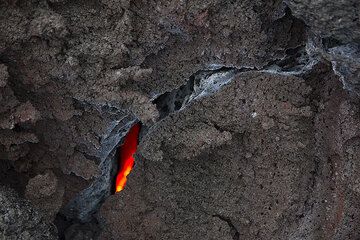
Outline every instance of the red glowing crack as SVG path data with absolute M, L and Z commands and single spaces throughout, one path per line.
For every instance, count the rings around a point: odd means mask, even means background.
M 119 171 L 116 178 L 116 192 L 119 192 L 123 190 L 125 186 L 127 181 L 127 177 L 130 173 L 133 167 L 134 163 L 134 159 L 133 155 L 134 155 L 137 149 L 138 141 L 138 137 L 140 130 L 140 123 L 136 123 L 130 130 L 126 136 L 123 144 L 121 147 L 119 161 Z

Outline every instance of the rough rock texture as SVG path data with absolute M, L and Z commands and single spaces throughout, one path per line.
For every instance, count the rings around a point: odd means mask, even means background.
M 56 229 L 53 225 L 49 224 L 44 221 L 43 215 L 38 212 L 38 210 L 34 209 L 29 202 L 19 197 L 14 191 L 0 186 L 0 236 L 2 239 L 17 240 L 38 240 L 36 239 L 43 240 L 57 239 Z
M 360 65 L 360 18 L 359 16 L 360 2 L 356 0 L 343 0 L 337 1 L 319 0 L 305 1 L 285 0 L 293 12 L 294 16 L 304 20 L 306 24 L 310 26 L 313 33 L 318 35 L 319 38 L 316 45 L 316 51 L 320 52 L 328 61 L 331 61 L 335 72 L 342 80 L 345 88 L 360 94 L 360 85 L 359 81 L 360 75 L 359 71 Z
M 309 183 L 314 165 L 312 160 L 314 140 L 311 136 L 312 128 L 311 122 L 312 112 L 306 98 L 311 90 L 302 79 L 264 73 L 250 72 L 237 75 L 233 81 L 216 94 L 196 102 L 176 115 L 167 117 L 159 124 L 151 129 L 140 145 L 140 153 L 142 157 L 133 173 L 124 195 L 120 194 L 110 197 L 103 207 L 103 213 L 110 219 L 118 219 L 112 231 L 113 236 L 119 236 L 125 239 L 233 239 L 236 235 L 238 239 L 266 238 L 282 231 L 280 223 L 286 219 L 289 231 L 296 229 L 297 217 L 304 209 L 303 203 L 310 193 Z M 133 232 L 132 227 L 139 229 Z
M 358 239 L 360 233 L 356 226 L 359 220 L 356 166 L 359 162 L 356 158 L 360 123 L 358 108 L 358 100 L 345 92 L 329 65 L 319 64 L 315 69 L 302 78 L 270 73 L 249 72 L 236 75 L 233 81 L 216 94 L 199 100 L 175 115 L 170 115 L 150 129 L 141 142 L 137 162 L 125 191 L 110 197 L 103 206 L 101 213 L 109 221 L 100 239 L 270 239 L 345 239 Z
M 48 172 L 43 175 L 40 174 L 29 180 L 27 187 L 26 185 L 26 190 L 25 194 L 26 198 L 30 199 L 34 206 L 38 208 L 43 210 L 49 221 L 54 220 L 55 216 L 61 207 L 64 190 L 64 186 L 60 185 L 56 176 L 52 172 Z
M 44 215 L 43 222 L 55 222 L 61 239 L 349 239 L 359 238 L 359 150 L 360 40 L 359 2 L 355 0 L 237 0 L 233 1 L 123 0 L 0 0 L 0 185 L 12 188 L 25 198 Z M 124 191 L 112 196 L 117 168 L 118 149 L 130 127 L 139 121 L 143 124 L 136 164 Z M 35 226 L 40 220 L 28 218 L 20 223 L 25 226 Z M 25 201 L 14 195 L 14 202 Z M 1 186 L 0 195 L 8 192 Z
M 287 0 L 285 1 L 293 11 L 294 15 L 304 20 L 311 28 L 313 32 L 319 34 L 324 38 L 331 38 L 344 44 L 346 44 L 360 41 L 360 24 L 359 13 L 360 3 L 356 0 L 341 0 L 337 1 L 317 0 L 305 0 L 301 1 L 295 0 Z

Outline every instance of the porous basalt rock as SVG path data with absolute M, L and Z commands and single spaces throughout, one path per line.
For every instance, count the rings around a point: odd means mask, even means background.
M 358 182 L 357 164 L 359 71 L 359 4 L 354 0 L 301 0 L 189 1 L 167 0 L 152 1 L 142 0 L 0 0 L 0 185 L 10 186 L 26 197 L 45 214 L 46 222 L 55 219 L 61 239 L 89 239 L 99 237 L 105 239 L 279 239 L 358 239 Z M 143 122 L 135 167 L 123 192 L 112 196 L 114 180 L 118 169 L 118 150 L 128 130 L 137 122 Z
M 58 239 L 57 236 L 56 229 L 53 225 L 46 222 L 42 214 L 38 212 L 38 210 L 33 208 L 29 202 L 19 197 L 15 192 L 15 191 L 4 187 L 0 187 L 0 234 L 1 238 L 10 240 L 14 239 L 20 239 L 22 240 L 29 239 L 33 240 L 38 239 L 49 240 L 54 239 Z
M 26 188 L 25 194 L 26 198 L 30 200 L 34 206 L 42 210 L 48 221 L 51 222 L 53 221 L 60 208 L 62 204 L 63 197 L 64 191 L 64 186 L 59 182 L 57 178 L 53 172 L 50 171 L 44 174 L 40 174 L 30 179 Z
M 8 73 L 7 68 L 5 65 L 1 64 L 0 67 L 0 87 L 5 87 L 7 83 L 8 75 L 9 77 Z
M 149 237 L 167 239 L 187 239 L 195 237 L 202 239 L 266 239 L 270 236 L 275 239 L 352 239 L 358 237 L 360 232 L 353 228 L 359 218 L 357 212 L 357 178 L 355 172 L 359 117 L 357 109 L 358 99 L 345 91 L 328 64 L 321 63 L 301 78 L 281 74 L 252 72 L 237 74 L 231 83 L 212 96 L 199 99 L 177 113 L 166 117 L 149 131 L 140 144 L 136 164 L 124 192 L 110 197 L 102 207 L 101 214 L 108 220 L 100 239 L 145 239 Z M 232 136 L 225 142 L 219 133 Z
M 308 24 L 315 33 L 319 34 L 324 38 L 333 38 L 333 40 L 338 41 L 343 44 L 346 44 L 360 41 L 360 20 L 358 15 L 358 11 L 360 7 L 360 3 L 355 0 L 342 0 L 338 1 L 316 0 L 309 1 L 305 0 L 286 0 L 287 3 L 292 10 L 294 16 L 304 20 L 304 22 Z
M 303 39 L 296 31 L 303 31 L 303 24 L 285 13 L 283 5 L 249 1 L 245 3 L 193 2 L 188 5 L 175 1 L 168 3 L 164 1 L 149 3 L 145 1 L 92 1 L 86 2 L 42 1 L 2 1 L 0 10 L 2 31 L 0 35 L 1 45 L 0 52 L 1 72 L 8 73 L 7 85 L 1 88 L 7 99 L 2 111 L 1 125 L 6 131 L 6 144 L 2 142 L 0 155 L 4 159 L 18 160 L 13 164 L 17 171 L 29 172 L 34 176 L 50 170 L 57 173 L 60 182 L 66 185 L 61 211 L 68 217 L 87 221 L 105 196 L 111 193 L 111 180 L 115 166 L 114 153 L 126 131 L 137 118 L 149 126 L 158 120 L 159 113 L 152 101 L 158 95 L 184 84 L 191 75 L 201 68 L 212 68 L 217 65 L 247 65 L 261 67 L 273 58 L 284 56 L 285 50 L 302 44 Z M 217 135 L 226 142 L 230 136 L 214 130 L 209 137 Z M 75 189 L 84 188 L 75 196 L 71 186 Z M 282 40 L 278 41 L 279 31 L 284 32 Z M 1 85 L 5 84 L 2 76 Z
M 303 19 L 305 23 L 311 27 L 311 31 L 319 37 L 316 49 L 323 57 L 332 63 L 335 73 L 340 76 L 345 88 L 358 94 L 360 93 L 359 86 L 360 53 L 360 20 L 358 12 L 360 8 L 360 3 L 355 0 L 327 1 L 328 0 L 300 1 L 286 0 L 295 17 Z
M 212 239 L 216 236 L 222 239 L 233 239 L 234 232 L 223 219 L 227 219 L 236 230 L 239 239 L 264 239 L 268 236 L 283 238 L 289 237 L 286 233 L 281 231 L 282 220 L 287 219 L 287 230 L 296 229 L 297 221 L 295 216 L 304 210 L 304 203 L 311 192 L 310 184 L 311 172 L 315 167 L 312 159 L 314 140 L 310 133 L 313 131 L 312 118 L 313 114 L 307 98 L 311 90 L 302 79 L 266 73 L 250 72 L 236 75 L 233 81 L 216 94 L 199 100 L 177 114 L 168 116 L 150 130 L 140 144 L 138 160 L 124 193 L 111 196 L 103 206 L 101 214 L 114 223 L 107 226 L 102 239 L 106 239 L 110 236 L 128 239 L 160 238 L 165 239 L 187 239 L 191 238 Z M 261 127 L 272 118 L 272 128 Z
M 86 180 L 88 180 L 94 177 L 98 177 L 100 173 L 100 170 L 99 170 L 97 165 L 92 161 L 87 159 L 86 158 L 83 154 L 79 153 L 75 153 L 73 156 L 69 157 L 68 161 L 61 166 L 64 173 L 67 174 L 73 173 L 78 176 L 83 178 Z

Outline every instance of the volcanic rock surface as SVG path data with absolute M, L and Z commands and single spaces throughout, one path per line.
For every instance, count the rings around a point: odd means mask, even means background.
M 2 231 L 0 236 L 4 239 L 19 239 L 23 240 L 30 239 L 57 239 L 57 232 L 55 226 L 46 222 L 43 215 L 31 206 L 30 202 L 23 199 L 13 190 L 11 190 L 5 187 L 1 187 L 0 196 L 0 226 Z
M 0 239 L 121 239 L 125 240 L 174 239 L 360 239 L 360 121 L 359 95 L 360 91 L 360 3 L 355 0 L 244 0 L 240 1 L 116 0 L 0 0 Z M 129 129 L 138 122 L 142 124 L 135 164 L 124 190 L 114 195 L 114 184 L 118 166 L 119 149 Z

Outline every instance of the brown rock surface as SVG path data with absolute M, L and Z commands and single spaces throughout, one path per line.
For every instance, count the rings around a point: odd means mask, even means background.
M 176 115 L 167 117 L 159 124 L 151 129 L 140 145 L 140 155 L 135 169 L 124 192 L 111 197 L 102 208 L 102 214 L 114 224 L 107 225 L 114 239 L 118 236 L 125 239 L 187 239 L 191 238 L 208 239 L 253 239 L 266 239 L 268 235 L 278 239 L 287 238 L 289 233 L 282 231 L 282 224 L 286 221 L 288 231 L 295 231 L 298 223 L 298 217 L 305 208 L 304 203 L 311 193 L 311 173 L 315 167 L 311 156 L 315 153 L 312 120 L 313 116 L 308 98 L 310 90 L 303 79 L 266 73 L 251 72 L 238 74 L 233 81 L 219 92 L 210 97 L 197 101 Z M 270 118 L 274 119 L 272 128 L 262 128 L 262 124 Z
M 0 195 L 4 192 L 2 186 L 13 188 L 46 215 L 46 221 L 53 221 L 59 230 L 59 238 L 72 239 L 354 239 L 359 238 L 359 192 L 360 180 L 358 170 L 359 132 L 360 54 L 358 4 L 356 0 L 283 0 L 188 1 L 168 0 L 0 0 Z M 129 128 L 137 122 L 143 123 L 135 167 L 123 192 L 113 195 L 115 175 L 118 170 L 118 150 Z M 33 227 L 40 224 L 38 220 L 26 219 L 19 224 Z M 5 222 L 0 230 L 12 228 L 12 223 Z M 20 196 L 14 195 L 14 202 L 22 201 Z
M 44 215 L 46 216 L 48 221 L 53 221 L 60 208 L 62 204 L 62 199 L 64 192 L 64 186 L 61 185 L 58 180 L 54 173 L 50 172 L 41 175 L 40 174 L 29 180 L 27 187 L 26 185 L 25 197 L 31 201 L 33 205 L 42 210 Z

